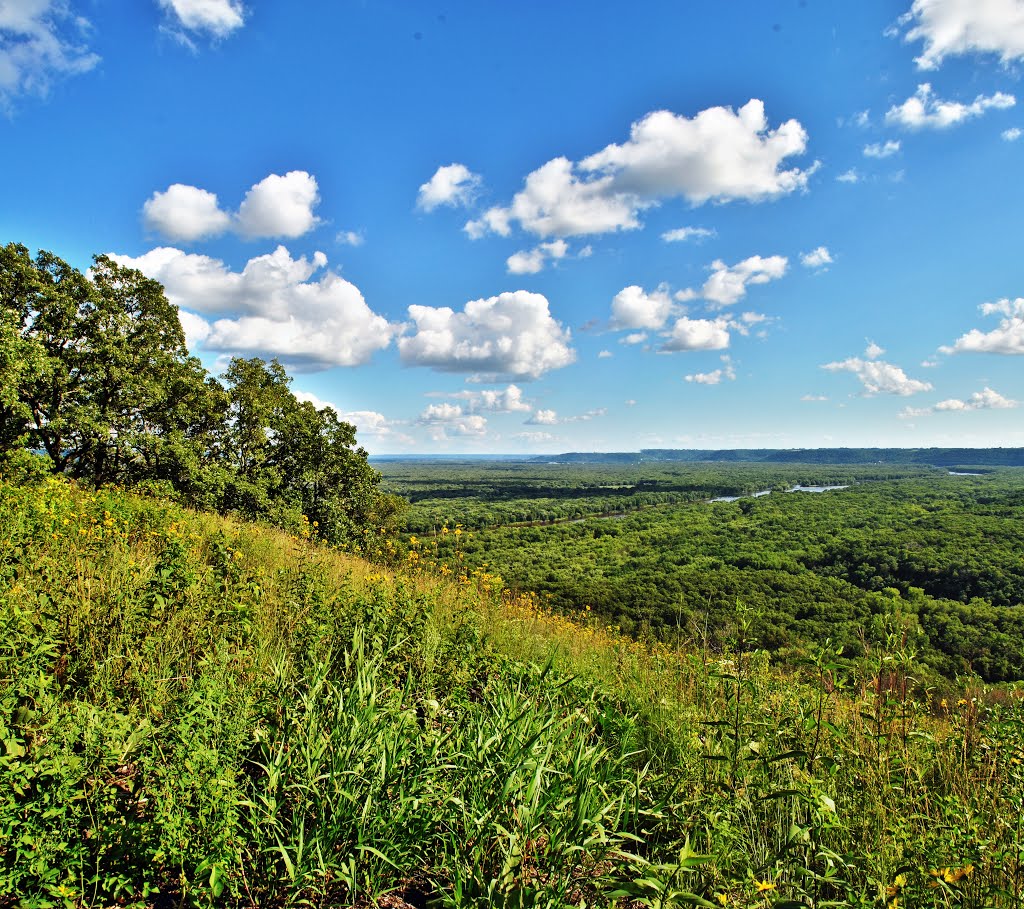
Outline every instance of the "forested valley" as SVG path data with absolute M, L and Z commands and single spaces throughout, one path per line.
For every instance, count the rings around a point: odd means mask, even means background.
M 590 610 L 629 635 L 719 650 L 735 629 L 738 610 L 749 614 L 753 639 L 782 662 L 796 663 L 826 638 L 843 646 L 848 658 L 861 658 L 894 626 L 900 627 L 923 672 L 950 678 L 975 673 L 989 682 L 1024 679 L 1024 524 L 1024 470 L 962 466 L 958 469 L 888 466 L 731 464 L 655 465 L 418 464 L 384 462 L 387 486 L 413 500 L 408 522 L 421 546 L 441 565 L 493 572 L 513 587 L 536 592 L 554 607 L 574 614 Z M 846 486 L 821 492 L 787 491 L 796 486 Z M 458 524 L 466 534 L 445 533 Z

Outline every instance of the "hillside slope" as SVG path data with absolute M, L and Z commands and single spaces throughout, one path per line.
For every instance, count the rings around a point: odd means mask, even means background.
M 1019 701 L 1004 689 L 929 694 L 916 689 L 898 618 L 866 675 L 854 676 L 826 644 L 801 676 L 778 674 L 748 638 L 742 613 L 726 653 L 683 653 L 623 640 L 598 622 L 550 615 L 532 596 L 507 593 L 486 572 L 435 577 L 393 543 L 392 570 L 319 546 L 312 527 L 294 536 L 111 490 L 87 492 L 56 479 L 30 487 L 0 487 L 0 906 L 332 906 L 795 905 L 1013 906 L 1022 895 L 1024 744 Z

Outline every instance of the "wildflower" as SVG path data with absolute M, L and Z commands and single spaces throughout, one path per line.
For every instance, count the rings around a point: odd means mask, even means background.
M 965 877 L 969 877 L 973 873 L 974 865 L 967 865 L 960 868 L 946 867 L 928 870 L 930 875 L 948 884 L 956 883 Z
M 759 881 L 755 879 L 754 884 L 758 893 L 765 893 L 776 889 L 776 882 L 768 880 L 763 881 Z
M 898 909 L 898 895 L 905 886 L 907 878 L 905 874 L 900 874 L 894 879 L 893 884 L 885 888 L 886 906 L 890 909 Z
M 965 877 L 969 877 L 973 873 L 974 865 L 967 865 L 963 867 L 954 869 L 945 868 L 943 876 L 944 880 L 948 883 L 956 883 Z

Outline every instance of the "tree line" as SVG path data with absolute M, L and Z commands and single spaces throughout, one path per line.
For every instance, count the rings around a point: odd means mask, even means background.
M 714 450 L 680 449 L 643 449 L 638 452 L 573 452 L 556 455 L 543 455 L 531 460 L 542 463 L 593 464 L 708 463 L 818 464 L 825 465 L 870 465 L 877 464 L 964 467 L 1024 466 L 1024 448 L 1000 448 L 840 448 L 796 449 L 736 449 Z
M 342 541 L 366 530 L 391 531 L 402 518 L 404 500 L 379 490 L 380 475 L 370 467 L 365 450 L 357 446 L 355 428 L 330 408 L 299 401 L 290 388 L 291 379 L 277 360 L 233 358 L 222 376 L 212 376 L 188 350 L 176 307 L 168 301 L 159 283 L 102 255 L 85 274 L 50 252 L 41 251 L 33 258 L 24 245 L 11 243 L 0 249 L 0 471 L 25 477 L 51 471 L 91 485 L 148 486 L 194 506 L 292 526 L 304 516 L 330 541 Z

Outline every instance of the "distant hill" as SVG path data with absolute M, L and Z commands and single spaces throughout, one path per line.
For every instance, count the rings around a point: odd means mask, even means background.
M 717 450 L 683 449 L 644 449 L 637 452 L 577 452 L 538 456 L 531 460 L 536 463 L 608 463 L 621 464 L 651 462 L 736 462 L 826 464 L 879 464 L 930 465 L 940 467 L 973 466 L 1024 466 L 1024 448 L 821 448 L 817 449 L 749 449 Z

